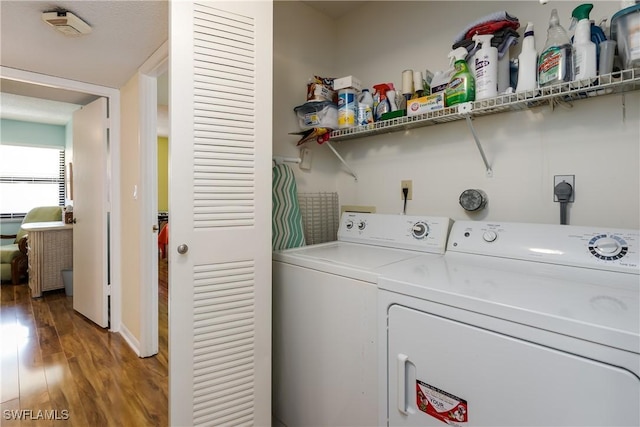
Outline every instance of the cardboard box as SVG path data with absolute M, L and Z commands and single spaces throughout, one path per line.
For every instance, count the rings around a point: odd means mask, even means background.
M 439 110 L 444 108 L 444 93 L 437 93 L 429 96 L 425 96 L 407 101 L 407 116 L 413 116 L 418 115 L 429 112 Z
M 352 88 L 361 93 L 362 88 L 362 84 L 361 84 L 360 80 L 352 76 L 345 76 L 347 77 L 338 78 L 334 80 L 333 85 L 333 89 L 336 90 L 348 88 Z
M 322 84 L 316 83 L 309 83 L 307 86 L 307 101 L 329 101 L 337 104 L 337 93 L 333 90 L 326 86 Z

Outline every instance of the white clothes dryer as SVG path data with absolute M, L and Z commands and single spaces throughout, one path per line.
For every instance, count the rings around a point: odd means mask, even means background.
M 451 223 L 451 219 L 438 217 L 345 213 L 341 218 L 338 234 L 338 241 L 273 252 L 273 410 L 275 420 L 287 426 L 372 426 L 378 423 L 377 285 L 377 269 L 427 253 L 439 259 L 443 256 Z
M 640 425 L 640 240 L 638 230 L 605 230 L 595 227 L 457 221 L 452 227 L 445 256 L 439 260 L 415 258 L 382 269 L 379 280 L 381 425 L 410 426 L 616 426 Z

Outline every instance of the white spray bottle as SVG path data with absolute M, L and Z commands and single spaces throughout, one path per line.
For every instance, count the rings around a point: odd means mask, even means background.
M 475 78 L 475 99 L 479 100 L 497 96 L 498 58 L 498 53 L 497 48 L 491 46 L 492 34 L 482 35 L 475 34 L 472 38 L 476 43 L 476 48 L 480 43 L 481 47 L 475 54 L 474 74 Z
M 537 52 L 535 47 L 534 28 L 532 22 L 528 22 L 524 35 L 522 50 L 518 58 L 518 78 L 516 92 L 532 90 L 536 89 L 537 85 Z
M 574 9 L 572 13 L 572 22 L 570 31 L 576 23 L 573 43 L 574 51 L 574 80 L 596 77 L 597 68 L 596 55 L 596 46 L 591 40 L 591 26 L 589 18 L 589 14 L 594 5 L 591 4 L 582 4 Z

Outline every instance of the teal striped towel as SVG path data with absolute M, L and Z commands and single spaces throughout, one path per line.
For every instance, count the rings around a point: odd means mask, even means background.
M 289 166 L 285 164 L 273 166 L 272 218 L 272 246 L 273 250 L 279 250 L 297 247 L 305 245 L 302 218 L 297 196 L 297 188 L 293 171 Z

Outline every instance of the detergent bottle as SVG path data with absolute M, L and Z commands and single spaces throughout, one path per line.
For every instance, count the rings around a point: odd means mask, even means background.
M 536 89 L 537 83 L 537 75 L 536 71 L 537 63 L 537 52 L 535 46 L 534 31 L 533 22 L 528 22 L 524 35 L 521 53 L 518 58 L 518 78 L 516 92 Z
M 591 31 L 591 23 L 589 19 L 589 14 L 593 7 L 593 4 L 582 4 L 574 9 L 572 13 L 572 23 L 569 30 L 575 28 L 575 33 L 573 42 L 574 54 L 574 80 L 596 77 L 597 68 L 596 53 L 596 44 L 592 42 Z
M 478 100 L 494 97 L 498 94 L 497 84 L 498 72 L 498 53 L 497 48 L 491 46 L 491 42 L 493 34 L 482 35 L 476 34 L 471 38 L 476 42 L 475 46 L 481 45 L 480 49 L 475 52 L 475 60 L 473 66 L 475 72 L 474 76 L 475 80 L 475 98 Z
M 447 107 L 461 103 L 475 100 L 475 81 L 472 73 L 470 72 L 465 59 L 468 53 L 466 47 L 460 47 L 450 52 L 448 56 L 453 63 L 454 73 L 445 90 L 445 103 Z
M 571 81 L 573 76 L 573 49 L 569 38 L 565 30 L 560 24 L 557 9 L 553 9 L 551 13 L 547 35 L 547 40 L 538 60 L 538 82 L 540 87 Z

